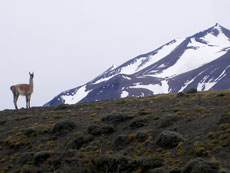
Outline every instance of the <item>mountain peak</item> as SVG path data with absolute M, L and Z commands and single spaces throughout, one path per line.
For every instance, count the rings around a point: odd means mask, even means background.
M 218 31 L 222 30 L 223 27 L 218 23 L 217 23 L 211 28 L 213 29 L 220 30 Z
M 81 86 L 59 94 L 59 95 L 45 105 L 56 105 L 62 103 L 69 104 L 73 104 L 73 102 L 84 102 L 108 99 L 112 98 L 139 97 L 155 94 L 174 92 L 181 92 L 190 88 L 195 88 L 199 91 L 204 91 L 212 89 L 230 89 L 230 80 L 230 60 L 229 58 L 230 54 L 229 50 L 230 46 L 230 30 L 223 27 L 217 23 L 215 25 L 192 36 L 181 39 L 175 39 L 148 53 L 140 55 L 132 59 L 125 62 L 118 67 L 112 66 L 103 73 L 91 81 Z

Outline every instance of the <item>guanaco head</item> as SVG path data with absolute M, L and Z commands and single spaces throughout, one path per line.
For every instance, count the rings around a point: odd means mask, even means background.
M 32 80 L 34 76 L 34 72 L 32 73 L 29 72 L 30 77 Z

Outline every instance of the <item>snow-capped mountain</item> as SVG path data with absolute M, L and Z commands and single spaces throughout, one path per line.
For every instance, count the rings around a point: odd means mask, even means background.
M 84 85 L 65 91 L 61 93 L 45 105 L 47 106 L 56 105 L 63 103 L 68 104 L 74 104 L 80 102 L 94 101 L 112 98 L 137 97 L 154 94 L 174 92 L 179 92 L 191 88 L 196 88 L 200 91 L 218 89 L 230 89 L 230 30 L 229 30 L 217 24 L 215 26 L 184 39 L 175 39 L 153 51 L 136 57 L 117 67 L 113 66 L 97 77 Z

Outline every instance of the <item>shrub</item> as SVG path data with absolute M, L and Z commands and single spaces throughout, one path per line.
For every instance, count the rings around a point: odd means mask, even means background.
M 88 130 L 88 133 L 94 135 L 109 134 L 113 132 L 114 132 L 114 128 L 110 125 L 98 125 L 92 124 L 94 125 L 90 125 L 87 130 Z
M 127 135 L 121 135 L 117 137 L 114 141 L 112 147 L 113 145 L 114 150 L 119 150 L 123 149 L 128 146 L 131 142 L 131 141 L 130 137 L 129 139 Z
M 25 152 L 27 153 L 22 153 L 18 159 L 17 162 L 18 164 L 23 165 L 30 161 L 32 161 L 33 157 L 33 153 L 29 152 Z
M 144 157 L 137 160 L 138 165 L 144 172 L 151 169 L 158 168 L 163 166 L 163 162 L 158 159 L 151 157 Z
M 162 148 L 168 149 L 173 148 L 175 148 L 179 143 L 184 141 L 183 137 L 179 134 L 175 132 L 169 131 L 165 131 L 161 132 L 159 136 L 158 136 L 156 140 L 156 144 Z
M 50 158 L 50 153 L 47 151 L 42 151 L 38 152 L 34 155 L 33 160 L 33 165 L 38 166 L 49 158 Z
M 27 128 L 24 133 L 25 136 L 29 136 L 36 135 L 36 131 L 35 128 L 29 127 L 31 128 Z
M 122 155 L 115 154 L 117 155 L 107 156 L 109 155 L 104 155 L 98 158 L 94 161 L 92 163 L 94 172 L 130 172 L 134 170 L 136 166 L 134 161 L 131 159 Z
M 158 168 L 152 169 L 147 171 L 147 173 L 165 173 L 165 171 L 163 167 Z
M 56 106 L 55 110 L 64 110 L 68 108 L 69 106 L 65 104 L 61 104 L 57 106 Z
M 186 93 L 180 92 L 179 92 L 176 97 L 178 98 L 183 97 L 187 96 L 184 94 Z
M 189 94 L 197 93 L 197 89 L 195 88 L 191 88 L 185 91 L 188 95 Z
M 145 118 L 140 117 L 136 118 L 131 121 L 129 126 L 133 129 L 136 129 L 146 125 L 147 123 L 147 119 Z
M 102 118 L 102 121 L 107 122 L 117 123 L 125 121 L 133 118 L 133 116 L 132 116 L 127 113 L 117 112 L 118 113 L 113 113 L 109 114 Z
M 70 141 L 67 145 L 67 149 L 79 149 L 86 143 L 88 143 L 93 140 L 93 137 L 91 135 L 85 136 L 81 135 L 76 137 L 75 137 L 71 140 Z
M 173 168 L 168 172 L 171 173 L 181 173 L 180 169 L 178 168 Z
M 138 115 L 142 115 L 140 116 L 145 115 L 149 115 L 151 112 L 147 110 L 143 109 L 141 109 L 138 111 Z
M 148 137 L 148 135 L 144 132 L 140 131 L 138 132 L 137 132 L 136 136 L 136 140 L 139 142 L 144 142 Z
M 76 128 L 76 125 L 74 121 L 70 120 L 64 120 L 59 122 L 58 122 L 53 126 L 52 131 L 53 133 L 57 133 L 57 134 L 61 133 L 65 133 L 71 131 L 75 128 Z
M 162 116 L 156 123 L 157 128 L 165 128 L 171 125 L 175 122 L 183 118 L 181 117 L 183 116 L 177 115 L 165 115 L 167 116 Z
M 183 173 L 216 173 L 218 172 L 219 164 L 217 162 L 213 163 L 202 159 L 203 158 L 198 158 L 194 159 L 190 161 L 184 166 Z

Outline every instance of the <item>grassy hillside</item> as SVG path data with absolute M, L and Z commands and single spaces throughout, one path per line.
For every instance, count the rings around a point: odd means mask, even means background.
M 180 172 L 225 172 L 229 171 L 230 159 L 230 91 L 213 91 L 193 93 L 177 94 L 157 95 L 146 97 L 109 100 L 71 105 L 60 105 L 56 107 L 41 107 L 17 110 L 6 110 L 0 112 L 0 172 L 92 172 L 135 172 L 139 173 L 144 172 L 169 172 L 173 173 Z

